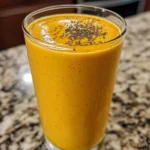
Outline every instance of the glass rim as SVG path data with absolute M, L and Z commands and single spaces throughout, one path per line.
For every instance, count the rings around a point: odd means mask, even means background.
M 60 9 L 71 8 L 86 8 L 100 10 L 103 12 L 108 12 L 115 15 L 117 17 L 121 20 L 124 26 L 124 28 L 122 32 L 116 37 L 108 41 L 98 44 L 98 45 L 96 46 L 101 45 L 117 41 L 119 39 L 124 36 L 127 30 L 127 24 L 124 18 L 117 13 L 108 9 L 102 7 L 92 6 L 80 4 L 68 4 L 64 5 L 58 5 L 45 7 L 34 11 L 30 13 L 23 19 L 22 26 L 23 32 L 30 38 L 35 39 L 33 40 L 38 41 L 46 44 L 50 46 L 54 45 L 60 47 L 64 47 L 62 48 L 67 47 L 65 48 L 69 47 L 67 45 L 63 45 L 58 43 L 55 44 L 49 43 L 39 38 L 34 37 L 27 29 L 26 24 L 27 20 L 31 17 L 41 13 L 44 12 L 52 10 Z M 87 47 L 89 46 L 85 46 L 83 47 Z M 99 15 L 98 17 L 100 17 Z M 71 47 L 73 47 L 72 45 Z

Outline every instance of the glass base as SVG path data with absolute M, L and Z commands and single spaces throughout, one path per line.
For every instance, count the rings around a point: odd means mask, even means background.
M 45 144 L 48 150 L 64 150 L 62 149 L 61 149 L 52 144 L 50 141 L 45 138 Z M 104 137 L 103 137 L 100 143 L 94 147 L 90 149 L 86 149 L 89 150 L 104 150 L 104 144 L 103 146 Z

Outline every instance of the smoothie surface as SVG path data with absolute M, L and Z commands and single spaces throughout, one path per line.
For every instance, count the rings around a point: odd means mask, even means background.
M 28 30 L 32 36 L 41 40 L 49 44 L 59 45 L 60 46 L 73 48 L 73 51 L 79 51 L 77 52 L 88 51 L 93 51 L 97 49 L 98 48 L 93 48 L 93 46 L 95 47 L 99 46 L 103 49 L 109 45 L 105 44 L 103 46 L 103 43 L 107 43 L 107 42 L 112 40 L 119 36 L 120 32 L 121 32 L 119 28 L 114 24 L 107 20 L 106 19 L 90 15 L 70 14 L 63 14 L 61 15 L 54 15 L 38 19 L 29 25 Z M 85 49 L 86 46 L 86 51 Z

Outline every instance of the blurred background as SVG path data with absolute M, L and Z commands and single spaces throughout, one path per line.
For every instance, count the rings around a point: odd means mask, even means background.
M 146 11 L 150 10 L 150 0 L 0 0 L 0 50 L 19 45 L 24 43 L 24 40 L 22 31 L 21 26 L 23 18 L 28 14 L 33 11 L 43 7 L 55 5 L 66 4 L 83 4 L 99 6 L 107 8 L 112 10 L 118 13 L 124 17 L 128 17 Z

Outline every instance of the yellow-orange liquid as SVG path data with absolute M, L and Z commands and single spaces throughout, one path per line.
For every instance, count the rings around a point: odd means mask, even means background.
M 25 37 L 29 60 L 33 78 L 42 125 L 46 136 L 48 140 L 58 147 L 65 150 L 87 150 L 99 143 L 104 135 L 113 91 L 115 80 L 116 72 L 122 46 L 123 39 L 116 40 L 115 42 L 108 42 L 109 41 L 115 38 L 120 34 L 120 30 L 116 25 L 105 19 L 88 15 L 65 14 L 63 15 L 54 15 L 39 19 L 30 24 L 28 28 L 29 32 L 35 37 L 40 39 L 48 43 L 54 44 L 60 44 L 64 47 L 70 48 L 67 50 L 61 49 L 60 46 L 57 50 L 57 45 L 55 48 L 43 46 L 39 43 L 34 41 L 27 36 Z M 105 37 L 100 35 L 96 37 L 90 36 L 91 40 L 86 38 L 79 38 L 81 34 L 83 32 L 87 32 L 88 29 L 85 25 L 89 23 L 94 25 L 96 29 L 102 27 L 102 32 L 106 32 Z M 78 29 L 79 34 L 77 38 L 72 38 L 72 42 L 68 42 L 70 39 L 69 34 L 62 36 L 66 31 L 67 28 L 74 25 L 74 21 L 83 24 L 82 32 Z M 100 44 L 100 42 L 107 42 L 104 44 Z M 90 30 L 88 33 L 93 34 Z M 74 30 L 74 27 L 69 28 Z

